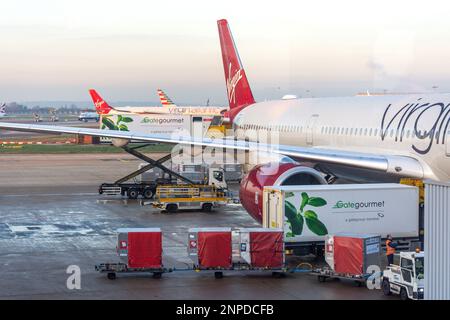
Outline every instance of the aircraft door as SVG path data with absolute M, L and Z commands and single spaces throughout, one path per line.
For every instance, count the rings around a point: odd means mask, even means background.
M 307 126 L 306 131 L 306 143 L 308 146 L 312 146 L 314 143 L 314 129 L 317 122 L 319 116 L 316 114 L 314 115 L 312 115 Z
M 447 131 L 446 136 L 446 140 L 445 138 L 446 144 L 446 156 L 449 157 L 450 157 L 450 131 Z
M 203 118 L 198 116 L 194 116 L 192 119 L 192 136 L 196 139 L 201 139 L 203 136 Z

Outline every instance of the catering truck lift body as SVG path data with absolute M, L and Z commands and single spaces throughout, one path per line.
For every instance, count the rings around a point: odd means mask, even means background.
M 287 249 L 292 249 L 299 254 L 315 253 L 321 255 L 323 251 L 323 246 L 326 235 L 340 233 L 367 234 L 376 234 L 384 238 L 389 234 L 398 240 L 401 244 L 409 249 L 411 242 L 418 240 L 419 212 L 418 199 L 418 188 L 399 184 L 343 184 L 341 185 L 314 185 L 280 186 L 264 187 L 263 226 L 267 228 L 283 228 L 285 232 L 285 241 Z

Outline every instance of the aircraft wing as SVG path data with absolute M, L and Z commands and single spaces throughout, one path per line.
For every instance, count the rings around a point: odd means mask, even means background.
M 221 148 L 248 151 L 254 151 L 284 155 L 292 158 L 298 160 L 328 163 L 348 166 L 357 168 L 374 170 L 400 176 L 404 176 L 421 179 L 426 177 L 423 166 L 417 159 L 410 157 L 398 155 L 386 155 L 327 149 L 323 148 L 305 147 L 271 144 L 265 144 L 240 140 L 228 139 L 210 139 L 206 138 L 198 139 L 174 135 L 143 134 L 124 131 L 105 130 L 97 129 L 56 126 L 28 124 L 6 123 L 0 122 L 0 129 L 19 131 L 45 133 L 57 133 L 78 134 L 146 142 L 156 142 L 172 144 L 191 145 L 213 148 Z

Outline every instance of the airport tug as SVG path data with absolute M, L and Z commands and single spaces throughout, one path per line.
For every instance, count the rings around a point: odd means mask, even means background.
M 418 250 L 414 252 L 399 252 L 399 263 L 390 265 L 383 271 L 382 290 L 385 295 L 398 294 L 402 300 L 410 299 L 415 300 L 424 299 L 424 252 Z

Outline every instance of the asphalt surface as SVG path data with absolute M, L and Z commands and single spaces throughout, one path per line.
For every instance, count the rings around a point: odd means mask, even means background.
M 190 264 L 186 252 L 188 227 L 252 227 L 257 225 L 238 204 L 211 213 L 193 212 L 181 212 L 173 214 L 164 214 L 155 209 L 119 199 L 111 200 L 97 194 L 99 183 L 112 181 L 135 169 L 140 162 L 127 155 L 91 154 L 81 155 L 0 155 L 0 268 L 0 299 L 320 299 L 385 299 L 380 290 L 370 290 L 364 287 L 358 287 L 351 281 L 331 281 L 320 284 L 315 276 L 297 273 L 288 275 L 284 278 L 273 278 L 270 273 L 250 272 L 235 273 L 226 271 L 224 279 L 215 279 L 213 274 L 207 272 L 179 271 L 163 275 L 162 279 L 154 279 L 149 275 L 123 275 L 112 281 L 93 270 L 96 264 L 104 262 L 118 262 L 115 252 L 116 240 L 115 230 L 120 227 L 161 227 L 163 231 L 164 261 L 166 266 L 185 268 Z M 66 285 L 68 275 L 66 270 L 71 264 L 81 267 L 81 290 L 69 290 Z

